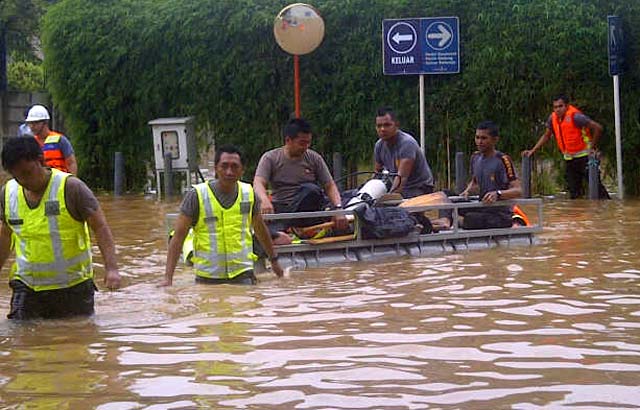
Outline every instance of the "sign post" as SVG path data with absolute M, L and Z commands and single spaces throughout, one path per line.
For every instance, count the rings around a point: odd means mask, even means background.
M 607 32 L 608 38 L 609 73 L 613 77 L 614 97 L 614 115 L 616 150 L 618 193 L 619 200 L 624 198 L 624 190 L 622 164 L 621 118 L 620 107 L 619 76 L 624 71 L 625 57 L 624 52 L 625 46 L 623 33 L 622 20 L 619 16 L 607 16 L 608 28 Z
M 423 151 L 425 150 L 424 87 L 424 74 L 454 74 L 460 72 L 460 42 L 458 17 L 430 17 L 428 18 L 394 19 L 386 19 L 382 21 L 383 37 L 383 74 L 388 75 L 419 75 L 420 111 L 420 144 Z

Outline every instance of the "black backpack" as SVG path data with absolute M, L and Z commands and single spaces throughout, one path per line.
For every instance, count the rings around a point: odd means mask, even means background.
M 357 216 L 360 224 L 363 239 L 378 239 L 403 237 L 414 231 L 416 226 L 416 221 L 412 215 L 403 208 L 395 207 L 372 207 L 366 204 L 362 204 L 353 210 Z

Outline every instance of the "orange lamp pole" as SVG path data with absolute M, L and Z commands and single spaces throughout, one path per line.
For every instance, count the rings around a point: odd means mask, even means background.
M 301 118 L 300 86 L 300 72 L 299 55 L 294 55 L 294 88 L 295 108 L 295 112 L 296 118 Z
M 307 4 L 299 3 L 295 3 L 287 6 L 279 12 L 274 21 L 274 36 L 279 46 L 286 52 L 293 56 L 294 68 L 294 95 L 295 117 L 301 118 L 300 66 L 300 55 L 305 55 L 316 49 L 320 44 L 324 36 L 324 22 L 316 9 Z

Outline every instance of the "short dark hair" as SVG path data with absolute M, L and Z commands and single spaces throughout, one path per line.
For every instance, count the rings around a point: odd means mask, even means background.
M 476 127 L 477 130 L 488 130 L 490 135 L 493 137 L 497 137 L 499 135 L 498 128 L 498 127 L 493 121 L 487 120 L 480 122 Z
M 305 119 L 301 118 L 294 118 L 289 120 L 285 126 L 283 132 L 285 138 L 289 137 L 289 138 L 293 139 L 297 137 L 299 133 L 303 133 L 307 134 L 312 133 L 311 126 Z
M 569 104 L 570 101 L 567 95 L 565 94 L 558 94 L 553 97 L 552 102 L 554 102 L 558 100 L 562 100 L 565 104 Z
M 216 149 L 214 160 L 214 165 L 217 166 L 223 153 L 234 154 L 238 154 L 241 164 L 244 165 L 244 157 L 239 147 L 235 145 L 231 144 L 225 144 Z
M 392 107 L 384 106 L 383 106 L 376 109 L 376 117 L 382 117 L 388 114 L 393 121 L 397 121 L 397 117 L 395 112 Z
M 43 153 L 41 148 L 35 138 L 28 136 L 30 137 L 13 137 L 6 140 L 3 146 L 1 156 L 2 166 L 5 170 L 10 172 L 21 160 L 32 161 L 40 161 L 43 157 Z

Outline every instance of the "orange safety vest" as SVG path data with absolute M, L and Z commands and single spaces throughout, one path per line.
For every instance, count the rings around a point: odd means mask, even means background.
M 586 127 L 580 128 L 575 125 L 574 120 L 574 115 L 582 112 L 573 105 L 568 105 L 568 108 L 561 122 L 556 113 L 551 114 L 553 130 L 557 144 L 564 157 L 565 161 L 586 156 L 589 154 L 591 142 L 591 135 L 590 130 Z
M 45 165 L 52 168 L 55 168 L 64 172 L 69 172 L 67 166 L 66 160 L 60 146 L 60 141 L 63 135 L 54 131 L 50 131 L 43 144 L 38 137 L 35 137 L 43 150 Z
M 514 223 L 520 226 L 531 226 L 531 222 L 526 214 L 518 205 L 514 205 L 513 208 L 513 212 L 512 219 Z

